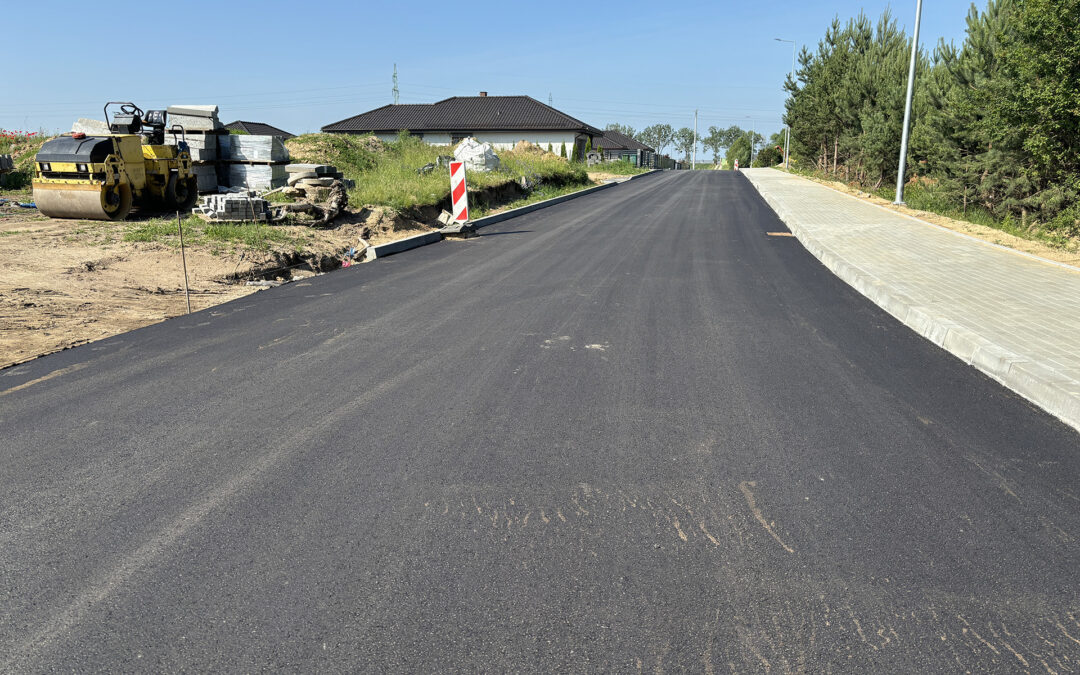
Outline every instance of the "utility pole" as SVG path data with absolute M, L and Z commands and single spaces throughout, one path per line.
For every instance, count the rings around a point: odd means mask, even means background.
M 903 198 L 904 180 L 906 165 L 906 156 L 908 144 L 910 120 L 912 105 L 916 65 L 918 53 L 919 35 L 921 16 L 922 0 L 917 0 L 915 25 L 912 43 L 908 82 L 907 87 L 904 119 L 895 199 L 893 203 L 897 205 L 904 204 Z
M 756 145 L 756 119 L 753 119 L 752 122 L 751 145 L 751 152 L 750 163 L 748 168 L 753 168 L 753 164 L 755 155 Z
M 692 170 L 696 169 L 696 157 L 697 137 L 698 115 L 698 111 L 699 110 L 695 109 L 694 122 L 694 143 L 692 153 Z
M 790 120 L 788 120 L 788 124 L 786 126 L 786 132 L 784 156 L 784 166 L 785 170 L 789 170 L 790 138 Z M 791 76 L 792 83 L 794 84 L 795 67 L 796 59 L 796 42 L 793 40 L 774 38 L 774 40 L 784 43 L 791 42 L 793 46 L 793 50 Z
M 393 103 L 398 105 L 399 99 L 398 74 L 397 71 L 396 63 L 394 64 L 393 81 L 393 88 L 392 92 L 393 96 Z

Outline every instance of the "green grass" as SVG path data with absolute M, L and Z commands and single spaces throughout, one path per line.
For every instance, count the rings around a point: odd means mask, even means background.
M 449 197 L 449 175 L 445 168 L 418 175 L 417 169 L 435 161 L 441 155 L 453 155 L 453 147 L 428 145 L 418 138 L 403 136 L 390 143 L 382 143 L 372 137 L 336 134 L 307 134 L 287 141 L 292 161 L 333 164 L 347 177 L 356 181 L 356 187 L 349 191 L 349 202 L 355 207 L 366 205 L 388 206 L 401 211 L 436 205 Z M 471 191 L 515 182 L 525 175 L 538 177 L 543 181 L 585 186 L 590 184 L 584 165 L 571 163 L 554 156 L 520 152 L 500 151 L 501 169 L 490 172 L 468 172 L 467 180 Z
M 216 252 L 241 248 L 259 251 L 266 251 L 272 248 L 286 248 L 302 254 L 309 241 L 309 237 L 295 235 L 277 226 L 251 222 L 239 223 L 214 223 L 205 221 L 195 216 L 188 216 L 182 223 L 185 245 L 206 245 Z M 173 247 L 179 247 L 180 239 L 175 219 L 155 218 L 146 221 L 128 223 L 122 240 L 130 242 L 151 242 L 160 243 Z
M 636 166 L 628 160 L 619 160 L 617 161 L 610 161 L 599 164 L 589 168 L 596 171 L 620 175 L 636 175 L 645 173 L 651 169 Z
M 280 192 L 274 192 L 270 193 L 262 194 L 262 198 L 271 203 L 295 203 L 297 199 L 285 195 Z
M 34 170 L 34 158 L 41 146 L 49 137 L 43 130 L 31 135 L 7 132 L 0 133 L 0 154 L 11 154 L 14 161 L 15 171 L 5 175 L 4 187 L 0 187 L 0 195 L 7 196 L 11 193 L 17 193 L 21 195 L 28 191 Z
M 16 235 L 25 231 L 19 230 L 8 230 L 6 231 L 0 231 L 0 237 Z
M 292 236 L 285 231 L 265 224 L 249 223 L 216 223 L 205 226 L 204 235 L 207 240 L 213 242 L 241 245 L 254 250 L 269 250 L 272 244 L 292 247 L 299 251 L 303 250 L 304 239 Z

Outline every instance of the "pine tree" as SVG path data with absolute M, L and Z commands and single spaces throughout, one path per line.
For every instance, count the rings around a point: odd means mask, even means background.
M 1076 204 L 1080 189 L 1080 67 L 1080 0 L 1023 0 L 1004 13 L 1009 28 L 1001 32 L 1001 76 L 991 83 L 986 103 L 988 128 L 994 131 L 993 141 L 1005 150 L 1018 156 L 1015 175 L 1006 180 L 1004 206 L 1012 212 L 1036 211 L 1041 219 L 1048 220 L 1066 212 L 1057 224 L 1072 233 L 1080 234 L 1080 205 Z

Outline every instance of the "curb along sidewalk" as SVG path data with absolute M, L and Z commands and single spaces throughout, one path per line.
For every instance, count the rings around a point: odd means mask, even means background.
M 771 169 L 749 169 L 742 172 L 807 249 L 836 275 L 918 333 L 1071 425 L 1080 431 L 1080 269 L 1008 249 L 908 217 L 796 176 Z

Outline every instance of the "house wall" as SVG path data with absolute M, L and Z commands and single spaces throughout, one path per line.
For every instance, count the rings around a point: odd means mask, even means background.
M 575 141 L 578 135 L 574 132 L 534 131 L 494 132 L 478 131 L 472 135 L 481 142 L 491 143 L 496 150 L 510 150 L 519 140 L 525 140 L 538 145 L 545 150 L 550 142 L 554 154 L 559 154 L 559 147 L 562 143 L 566 144 L 567 153 L 571 152 L 574 147 Z M 424 141 L 432 145 L 450 145 L 452 141 L 450 133 L 427 132 L 422 135 Z M 395 134 L 375 134 L 382 140 L 388 142 L 396 140 L 399 135 Z

